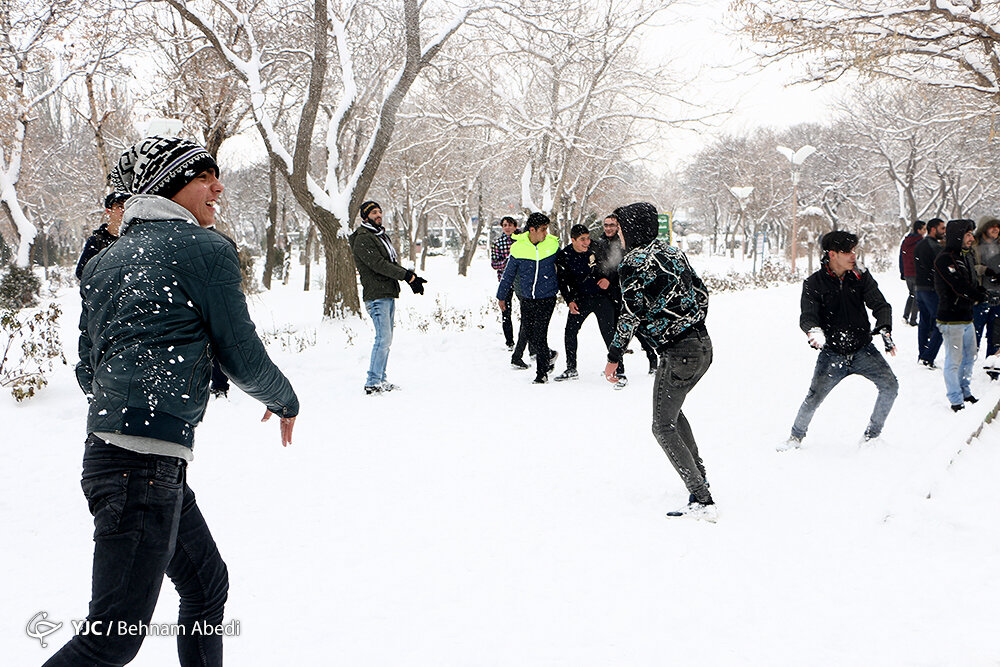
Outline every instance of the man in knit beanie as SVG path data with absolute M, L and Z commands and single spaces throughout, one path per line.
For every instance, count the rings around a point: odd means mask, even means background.
M 116 192 L 129 192 L 120 239 L 87 263 L 81 277 L 82 308 L 77 379 L 89 402 L 82 484 L 95 523 L 92 595 L 86 626 L 94 631 L 78 633 L 44 664 L 48 667 L 75 665 L 125 665 L 136 656 L 145 634 L 134 629 L 149 625 L 165 574 L 171 579 L 180 597 L 177 644 L 181 665 L 222 665 L 222 632 L 197 631 L 222 625 L 229 584 L 226 565 L 187 482 L 186 469 L 193 457 L 194 433 L 207 408 L 213 356 L 235 385 L 267 406 L 263 421 L 278 414 L 282 446 L 290 444 L 299 400 L 287 379 L 268 357 L 247 311 L 236 250 L 225 237 L 211 229 L 222 188 L 215 161 L 201 146 L 179 138 L 147 137 L 124 153 L 109 178 Z

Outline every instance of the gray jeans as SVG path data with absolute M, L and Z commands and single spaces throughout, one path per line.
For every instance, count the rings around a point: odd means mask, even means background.
M 690 425 L 682 410 L 682 406 L 688 394 L 705 374 L 713 360 L 713 350 L 711 340 L 707 333 L 694 333 L 670 347 L 660 351 L 660 357 L 655 379 L 653 397 L 653 434 L 680 476 L 690 494 L 699 502 L 712 502 L 705 480 L 706 472 Z

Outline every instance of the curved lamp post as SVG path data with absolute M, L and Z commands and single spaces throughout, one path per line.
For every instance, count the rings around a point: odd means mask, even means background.
M 746 234 L 745 208 L 746 202 L 754 190 L 754 186 L 738 187 L 733 187 L 727 186 L 728 189 L 736 199 L 739 207 L 740 215 L 740 220 L 745 236 Z M 754 249 L 753 253 L 754 259 L 754 274 L 756 271 L 756 227 L 753 236 Z M 743 257 L 745 261 L 745 243 Z
M 794 274 L 796 268 L 797 246 L 797 187 L 800 177 L 800 169 L 803 162 L 817 150 L 809 145 L 804 145 L 796 151 L 790 148 L 782 146 L 777 146 L 777 151 L 783 155 L 790 161 L 792 169 L 792 176 L 791 178 L 793 186 L 792 209 L 792 261 L 791 268 Z

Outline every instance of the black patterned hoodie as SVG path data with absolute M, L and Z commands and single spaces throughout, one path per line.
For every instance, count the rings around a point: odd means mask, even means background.
M 638 336 L 648 341 L 658 350 L 669 347 L 692 329 L 703 329 L 708 307 L 708 290 L 693 269 L 682 251 L 656 238 L 658 224 L 655 206 L 648 203 L 636 203 L 615 210 L 625 240 L 626 254 L 619 268 L 619 276 L 622 295 L 622 310 L 608 358 L 612 362 L 619 362 L 632 337 Z

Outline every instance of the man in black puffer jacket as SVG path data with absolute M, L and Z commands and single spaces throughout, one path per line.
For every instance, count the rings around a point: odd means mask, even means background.
M 778 451 L 798 448 L 818 407 L 837 384 L 850 375 L 856 374 L 871 380 L 878 389 L 878 396 L 864 436 L 865 442 L 878 438 L 898 392 L 897 379 L 885 360 L 872 343 L 872 335 L 866 308 L 871 309 L 875 317 L 875 332 L 882 334 L 886 352 L 895 356 L 895 347 L 891 338 L 891 307 L 886 301 L 871 274 L 856 267 L 855 249 L 858 237 L 841 229 L 825 234 L 821 241 L 823 255 L 821 268 L 804 281 L 801 302 L 800 328 L 805 332 L 812 347 L 820 350 L 809 389 L 792 426 L 790 439 L 778 446 Z
M 117 240 L 119 233 L 124 211 L 124 202 L 129 198 L 129 194 L 114 192 L 106 196 L 104 204 L 107 221 L 97 229 L 93 230 L 92 234 L 87 240 L 78 262 L 75 273 L 76 277 L 80 279 L 87 262 L 99 252 Z
M 971 248 L 975 240 L 974 233 L 975 223 L 971 220 L 959 219 L 948 221 L 945 237 L 945 248 L 934 261 L 934 282 L 939 301 L 937 313 L 937 327 L 941 331 L 945 352 L 944 376 L 947 394 L 952 410 L 956 412 L 964 408 L 966 402 L 974 403 L 978 400 L 971 394 L 970 383 L 973 366 L 977 352 L 973 313 L 974 306 L 988 298 L 986 291 L 980 286 L 974 269 Z
M 212 354 L 217 356 L 232 382 L 268 407 L 263 420 L 279 415 L 282 445 L 289 445 L 299 404 L 290 383 L 269 358 L 253 327 L 240 286 L 241 277 L 236 251 L 227 239 L 210 228 L 222 189 L 215 160 L 201 146 L 178 138 L 147 137 L 124 153 L 110 176 L 117 192 L 129 192 L 120 239 L 86 263 L 81 281 L 82 307 L 77 378 L 89 401 L 82 487 L 95 521 L 92 599 L 87 621 L 101 633 L 78 633 L 45 665 L 123 665 L 134 659 L 144 635 L 118 628 L 149 623 L 165 573 L 174 582 L 180 597 L 178 648 L 181 664 L 222 665 L 222 635 L 194 631 L 222 623 L 228 588 L 227 570 L 186 479 L 186 465 L 193 457 L 194 431 L 208 404 Z

